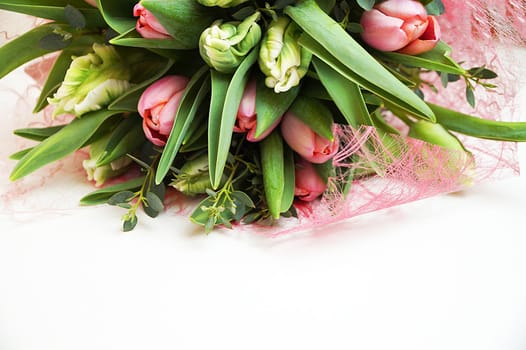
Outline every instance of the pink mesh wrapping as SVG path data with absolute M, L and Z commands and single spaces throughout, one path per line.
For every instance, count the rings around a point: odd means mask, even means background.
M 336 177 L 329 179 L 329 189 L 320 200 L 309 204 L 295 202 L 299 219 L 283 219 L 275 227 L 236 225 L 237 230 L 255 232 L 273 236 L 318 227 L 366 213 L 457 190 L 479 182 L 519 175 L 516 143 L 494 142 L 459 136 L 473 155 L 472 161 L 438 147 L 434 147 L 419 141 L 401 137 L 397 139 L 403 151 L 393 160 L 386 161 L 386 148 L 374 130 L 366 127 L 355 130 L 348 127 L 339 127 L 341 147 L 334 160 L 341 170 Z M 476 90 L 477 104 L 474 110 L 463 99 L 465 86 L 460 82 L 450 84 L 445 91 L 438 82 L 434 85 L 440 89 L 438 95 L 426 90 L 426 98 L 438 104 L 485 118 L 507 120 L 519 120 L 519 90 L 524 74 L 516 63 L 526 40 L 526 2 L 517 0 L 459 1 L 443 0 L 447 13 L 439 18 L 444 40 L 454 48 L 453 58 L 464 62 L 465 67 L 485 65 L 499 74 L 496 91 Z M 2 87 L 0 94 L 12 96 L 17 102 L 12 108 L 0 136 L 10 145 L 1 151 L 0 170 L 3 191 L 0 198 L 0 208 L 15 215 L 63 213 L 78 207 L 78 199 L 95 188 L 86 179 L 81 164 L 86 155 L 81 151 L 47 167 L 20 181 L 9 184 L 8 176 L 15 162 L 7 160 L 8 155 L 33 144 L 9 134 L 14 128 L 51 124 L 49 110 L 32 116 L 31 110 L 53 56 L 25 66 L 25 70 L 31 77 L 23 91 Z M 187 215 L 194 202 L 184 200 L 180 195 L 173 194 L 168 197 L 167 215 Z M 348 177 L 350 172 L 364 171 L 367 164 L 375 164 L 374 170 L 378 175 L 353 180 L 345 197 L 338 180 Z M 32 27 L 37 23 L 33 20 L 17 27 L 18 31 L 0 29 L 0 44 Z M 351 155 L 366 162 L 348 162 Z M 1 24 L 6 14 L 0 13 Z

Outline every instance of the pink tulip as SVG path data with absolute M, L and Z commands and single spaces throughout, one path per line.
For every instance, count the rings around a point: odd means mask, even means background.
M 158 146 L 164 146 L 171 131 L 179 104 L 189 79 L 183 76 L 170 75 L 158 80 L 147 88 L 140 97 L 138 105 L 138 111 L 143 119 L 143 129 L 146 136 L 152 143 Z
M 136 30 L 142 37 L 150 39 L 167 39 L 171 38 L 171 37 L 164 27 L 163 27 L 152 13 L 146 9 L 139 3 L 134 6 L 133 13 L 134 17 L 139 17 L 136 24 Z
M 435 47 L 440 38 L 440 30 L 437 20 L 432 16 L 428 16 L 425 8 L 419 1 L 413 0 L 387 0 L 376 5 L 372 10 L 364 12 L 360 22 L 363 28 L 362 37 L 365 42 L 372 47 L 384 51 L 397 51 L 413 55 L 422 53 L 430 50 Z
M 302 157 L 312 163 L 320 164 L 329 160 L 335 155 L 338 150 L 338 139 L 336 137 L 331 141 L 317 134 L 291 112 L 286 112 L 281 121 L 281 130 L 283 138 L 292 149 Z
M 257 123 L 256 106 L 256 80 L 251 80 L 247 85 L 245 89 L 238 109 L 236 123 L 234 127 L 234 132 L 247 132 L 246 139 L 251 142 L 257 142 L 265 138 L 280 122 L 281 118 L 279 118 L 264 132 L 260 136 L 256 138 L 255 135 Z
M 295 165 L 295 188 L 294 193 L 297 198 L 307 202 L 312 201 L 318 197 L 326 190 L 327 186 L 316 170 L 312 164 L 302 159 Z

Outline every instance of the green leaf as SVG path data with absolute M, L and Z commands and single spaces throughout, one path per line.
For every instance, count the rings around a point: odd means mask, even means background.
M 131 112 L 136 112 L 138 103 L 140 97 L 147 87 L 165 75 L 172 66 L 174 61 L 170 59 L 163 59 L 157 56 L 157 60 L 147 60 L 148 66 L 141 70 L 146 73 L 147 78 L 139 82 L 129 90 L 110 104 L 108 107 L 109 110 L 123 110 Z
M 151 0 L 142 0 L 141 3 L 146 9 L 153 13 L 159 22 L 174 39 L 179 41 L 184 48 L 191 49 L 198 47 L 199 39 L 202 32 L 215 20 L 222 17 L 216 8 L 202 6 L 195 0 L 181 0 L 173 1 Z
M 19 160 L 21 159 L 34 148 L 32 147 L 30 147 L 14 153 L 9 156 L 9 159 L 14 160 Z
M 76 29 L 81 29 L 85 28 L 86 24 L 86 19 L 80 10 L 75 7 L 69 4 L 64 7 L 64 15 L 66 20 L 70 26 Z
M 102 166 L 110 163 L 138 149 L 146 140 L 143 130 L 141 118 L 137 114 L 133 114 L 122 120 L 118 126 L 113 130 L 108 142 L 105 146 L 103 155 L 97 159 L 96 166 Z
M 425 103 L 408 88 L 397 79 L 379 63 L 335 21 L 321 10 L 313 0 L 302 0 L 297 5 L 287 7 L 285 11 L 308 35 L 304 33 L 298 41 L 310 51 L 342 74 L 346 75 L 359 85 L 387 99 L 421 118 L 434 121 L 433 113 Z
M 46 139 L 36 146 L 29 152 L 17 163 L 12 172 L 10 178 L 13 181 L 21 178 L 42 167 L 43 166 L 60 159 L 82 147 L 97 131 L 106 120 L 115 115 L 121 113 L 117 111 L 100 110 L 102 111 L 92 112 L 85 115 L 81 118 L 76 119 L 62 128 L 62 129 Z
M 193 76 L 187 85 L 178 107 L 170 135 L 164 148 L 157 169 L 155 180 L 157 184 L 161 183 L 168 172 L 182 144 L 199 108 L 208 94 L 210 89 L 210 82 L 208 74 L 209 70 L 208 66 L 202 66 L 204 67 Z
M 120 34 L 134 30 L 137 20 L 137 19 L 133 17 L 133 8 L 137 1 L 135 0 L 98 0 L 98 8 L 107 24 L 115 31 Z
M 275 93 L 273 89 L 266 87 L 264 83 L 264 79 L 258 79 L 257 83 L 256 102 L 256 111 L 257 119 L 255 137 L 257 138 L 265 132 L 285 113 L 299 93 L 299 86 L 294 87 L 285 92 Z
M 37 141 L 42 141 L 54 134 L 60 130 L 65 126 L 62 125 L 58 125 L 56 126 L 47 127 L 41 128 L 26 128 L 18 129 L 14 130 L 14 134 L 21 137 L 32 140 Z
M 317 100 L 299 95 L 295 100 L 289 109 L 294 115 L 313 130 L 317 134 L 330 141 L 334 140 L 333 129 L 333 117 L 331 112 L 323 103 Z
M 284 144 L 284 159 L 283 157 L 284 165 L 284 184 L 283 193 L 281 201 L 281 213 L 287 212 L 291 207 L 293 203 L 294 199 L 295 183 L 295 169 L 294 154 L 292 150 Z
M 132 191 L 134 192 L 140 189 L 144 181 L 145 177 L 144 176 L 129 180 L 125 182 L 114 185 L 108 186 L 104 188 L 94 191 L 88 194 L 80 199 L 80 205 L 96 205 L 106 203 L 114 194 L 125 191 Z
M 152 210 L 156 212 L 162 212 L 164 209 L 164 205 L 162 201 L 156 194 L 152 192 L 148 192 L 146 195 L 147 206 Z
M 0 48 L 0 62 L 3 62 L 0 66 L 0 79 L 10 72 L 23 64 L 43 55 L 47 54 L 56 50 L 48 50 L 41 47 L 38 43 L 46 36 L 51 35 L 56 28 L 65 28 L 59 25 L 50 23 L 39 26 L 8 42 Z
M 461 66 L 448 56 L 450 55 L 451 49 L 448 45 L 441 41 L 431 50 L 419 55 L 409 55 L 393 52 L 388 52 L 374 51 L 374 55 L 387 61 L 403 64 L 409 66 L 416 67 L 441 72 L 460 75 L 464 75 L 466 72 Z
M 133 230 L 136 226 L 138 222 L 138 219 L 135 214 L 134 214 L 129 217 L 126 217 L 123 222 L 123 231 L 125 232 L 129 232 Z
M 465 92 L 466 96 L 466 99 L 470 106 L 474 108 L 476 103 L 475 101 L 475 97 L 473 89 L 469 86 L 466 86 Z
M 375 4 L 375 0 L 356 0 L 357 3 L 362 9 L 367 10 L 371 10 Z
M 350 80 L 344 77 L 322 61 L 317 58 L 313 58 L 313 64 L 320 80 L 328 92 L 334 102 L 347 121 L 348 124 L 355 128 L 361 125 L 373 125 L 372 121 L 359 86 Z
M 21 13 L 41 18 L 44 18 L 64 23 L 68 23 L 71 15 L 70 11 L 65 9 L 68 5 L 78 10 L 84 19 L 87 27 L 102 27 L 106 25 L 99 11 L 82 0 L 2 0 L 0 3 L 0 9 Z
M 110 43 L 114 45 L 134 47 L 138 47 L 156 49 L 188 49 L 187 45 L 176 39 L 151 39 L 145 38 L 135 31 L 135 28 L 133 28 L 128 31 L 121 34 L 111 39 Z
M 433 0 L 426 5 L 426 9 L 429 15 L 432 15 L 437 16 L 442 15 L 446 11 L 444 6 L 441 0 Z
M 433 104 L 428 104 L 437 116 L 437 121 L 448 129 L 452 131 L 478 138 L 503 141 L 522 142 L 526 142 L 526 122 L 510 122 L 489 120 L 476 117 L 455 111 Z
M 260 148 L 261 166 L 263 178 L 264 191 L 267 204 L 271 217 L 278 219 L 282 210 L 282 202 L 284 198 L 285 182 L 284 148 L 282 137 L 276 129 L 273 132 L 260 142 Z
M 135 197 L 137 195 L 133 192 L 128 190 L 124 190 L 114 194 L 108 199 L 107 203 L 110 205 L 121 205 L 119 204 L 127 203 Z
M 233 76 L 222 74 L 212 70 L 212 92 L 210 108 L 208 141 L 209 147 L 209 167 L 212 185 L 215 190 L 219 186 L 227 159 L 238 109 L 249 75 L 249 71 L 255 62 L 258 56 L 258 51 L 253 49 L 247 56 L 239 66 Z

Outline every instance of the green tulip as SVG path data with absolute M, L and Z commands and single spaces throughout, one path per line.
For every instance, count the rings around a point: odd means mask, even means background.
M 262 41 L 258 60 L 261 71 L 266 75 L 265 83 L 267 87 L 273 88 L 276 93 L 287 91 L 293 87 L 298 85 L 301 79 L 306 73 L 312 58 L 312 54 L 300 46 L 298 42 L 299 35 L 301 34 L 299 27 L 287 17 L 279 17 L 278 19 L 271 22 Z
M 202 5 L 210 7 L 213 6 L 218 6 L 224 8 L 234 7 L 238 5 L 248 1 L 249 0 L 197 0 L 198 3 Z
M 78 116 L 91 111 L 99 110 L 103 107 L 109 104 L 133 86 L 129 81 L 131 77 L 131 71 L 113 46 L 106 45 L 95 43 L 93 46 L 93 52 L 83 56 L 75 57 L 72 62 L 66 73 L 62 84 L 52 98 L 48 98 L 48 102 L 54 106 L 54 116 L 66 113 L 73 114 Z
M 200 53 L 202 57 L 209 66 L 223 73 L 231 73 L 236 69 L 246 56 L 259 42 L 261 38 L 261 29 L 257 22 L 260 17 L 260 13 L 256 12 L 241 22 L 232 21 L 223 23 L 220 19 L 216 21 L 201 34 L 199 45 Z
M 106 154 L 105 147 L 108 141 L 109 135 L 104 137 L 95 142 L 90 145 L 89 152 L 90 158 L 83 161 L 82 164 L 86 172 L 89 181 L 95 181 L 95 186 L 99 187 L 107 180 L 122 174 L 126 171 L 132 160 L 131 158 L 125 155 L 118 158 L 107 164 L 97 166 L 98 160 Z
M 176 175 L 174 179 L 169 185 L 173 187 L 184 194 L 193 196 L 206 193 L 206 189 L 211 189 L 212 187 L 209 174 L 208 157 L 207 153 L 188 161 L 184 164 Z

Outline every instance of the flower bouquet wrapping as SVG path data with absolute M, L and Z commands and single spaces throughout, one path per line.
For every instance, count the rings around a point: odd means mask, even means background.
M 0 46 L 0 78 L 22 66 L 41 83 L 33 110 L 37 117 L 50 116 L 50 124 L 17 128 L 15 134 L 34 143 L 10 156 L 16 162 L 9 175 L 14 182 L 77 153 L 76 163 L 97 188 L 80 199 L 82 205 L 108 204 L 123 207 L 123 230 L 130 231 L 138 223 L 139 208 L 153 218 L 177 202 L 177 212 L 210 231 L 217 227 L 260 229 L 274 233 L 316 226 L 432 195 L 457 190 L 469 184 L 518 172 L 515 141 L 526 141 L 526 123 L 515 120 L 518 67 L 512 63 L 514 49 L 524 44 L 525 5 L 521 2 L 469 1 L 461 4 L 443 0 L 278 0 L 274 1 L 244 0 L 102 0 L 94 1 L 0 0 L 1 9 L 41 18 L 31 28 Z

